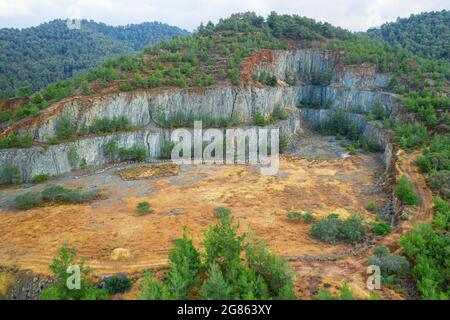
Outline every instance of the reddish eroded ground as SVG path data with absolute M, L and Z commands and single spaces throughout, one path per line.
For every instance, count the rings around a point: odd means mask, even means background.
M 290 222 L 285 215 L 290 210 L 306 211 L 311 210 L 318 218 L 334 212 L 343 216 L 357 212 L 364 214 L 369 221 L 375 217 L 364 209 L 369 201 L 374 200 L 382 204 L 384 195 L 376 183 L 383 172 L 383 166 L 379 154 L 361 154 L 353 157 L 322 160 L 313 160 L 282 156 L 278 176 L 261 176 L 255 167 L 244 165 L 206 165 L 182 166 L 178 175 L 153 179 L 143 179 L 135 181 L 123 181 L 117 173 L 117 169 L 110 169 L 92 176 L 65 176 L 50 182 L 68 187 L 97 187 L 103 189 L 108 198 L 90 204 L 43 207 L 21 212 L 8 209 L 0 214 L 0 265 L 29 269 L 39 273 L 49 273 L 48 266 L 60 246 L 66 243 L 79 249 L 79 255 L 85 257 L 89 266 L 98 274 L 111 274 L 120 271 L 130 273 L 167 266 L 167 255 L 173 240 L 181 236 L 183 226 L 188 226 L 196 245 L 201 245 L 206 227 L 218 221 L 211 211 L 218 206 L 228 206 L 243 232 L 250 227 L 256 237 L 265 239 L 274 253 L 286 257 L 310 257 L 310 260 L 293 262 L 299 296 L 305 298 L 325 284 L 338 285 L 347 280 L 358 293 L 367 294 L 365 287 L 365 260 L 368 253 L 346 257 L 333 261 L 319 261 L 324 258 L 348 251 L 352 247 L 341 244 L 335 246 L 318 241 L 308 236 L 312 224 Z M 153 213 L 143 216 L 138 215 L 136 207 L 140 201 L 148 201 L 154 209 Z M 10 198 L 25 190 L 7 189 L 1 199 Z

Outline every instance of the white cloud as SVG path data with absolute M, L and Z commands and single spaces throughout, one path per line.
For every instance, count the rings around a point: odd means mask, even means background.
M 276 11 L 280 13 L 297 14 L 328 22 L 355 31 L 365 30 L 370 27 L 376 26 L 388 21 L 394 21 L 398 16 L 405 17 L 413 13 L 435 10 L 450 9 L 450 0 L 431 0 L 414 2 L 410 0 L 337 0 L 331 1 L 317 0 L 175 0 L 33 0 L 0 0 L 0 27 L 25 27 L 34 25 L 57 18 L 66 18 L 69 14 L 69 8 L 78 7 L 82 18 L 92 19 L 114 25 L 118 25 L 148 21 L 160 21 L 192 30 L 201 23 L 210 20 L 215 22 L 236 12 L 253 11 L 265 16 L 272 11 Z

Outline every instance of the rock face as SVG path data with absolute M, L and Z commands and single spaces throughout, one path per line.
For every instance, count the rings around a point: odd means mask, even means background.
M 44 142 L 55 134 L 55 125 L 60 115 L 66 113 L 75 119 L 78 129 L 91 126 L 96 118 L 104 117 L 123 116 L 127 117 L 133 125 L 142 126 L 142 130 L 106 136 L 88 137 L 69 143 L 65 143 L 44 148 L 38 146 L 28 149 L 18 149 L 0 150 L 0 164 L 9 163 L 19 166 L 24 180 L 28 181 L 35 175 L 42 173 L 56 175 L 71 171 L 74 167 L 68 156 L 70 148 L 77 150 L 79 159 L 85 159 L 88 165 L 99 165 L 108 162 L 103 153 L 103 146 L 113 139 L 117 139 L 119 147 L 141 146 L 147 149 L 151 158 L 156 158 L 160 155 L 164 140 L 169 138 L 170 131 L 161 129 L 158 125 L 158 121 L 163 113 L 167 118 L 181 113 L 186 117 L 198 115 L 217 117 L 239 117 L 244 125 L 250 123 L 257 109 L 264 114 L 270 114 L 276 106 L 287 108 L 290 112 L 289 120 L 280 122 L 277 126 L 288 135 L 298 129 L 299 125 L 314 125 L 330 116 L 336 109 L 341 108 L 347 110 L 351 120 L 357 122 L 365 136 L 386 146 L 385 135 L 373 124 L 367 122 L 364 113 L 370 112 L 374 105 L 381 105 L 389 115 L 395 112 L 397 105 L 395 97 L 391 94 L 380 91 L 388 84 L 390 76 L 386 74 L 378 74 L 373 65 L 364 65 L 356 67 L 346 67 L 339 63 L 339 56 L 331 51 L 315 49 L 304 49 L 288 51 L 272 51 L 272 59 L 259 64 L 254 68 L 254 72 L 266 71 L 275 74 L 277 78 L 294 85 L 288 86 L 262 87 L 251 83 L 242 87 L 213 87 L 201 90 L 185 89 L 156 89 L 89 97 L 77 97 L 68 99 L 52 107 L 37 121 L 24 121 L 15 131 L 30 133 L 37 142 Z M 319 105 L 327 109 L 300 109 L 296 107 L 311 104 Z M 295 79 L 295 85 L 290 80 Z

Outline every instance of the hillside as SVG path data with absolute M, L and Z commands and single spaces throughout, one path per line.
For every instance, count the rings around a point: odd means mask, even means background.
M 157 22 L 115 27 L 92 21 L 82 20 L 80 30 L 68 30 L 65 20 L 55 20 L 35 27 L 23 29 L 0 29 L 0 41 L 1 45 L 0 54 L 0 99 L 14 96 L 19 90 L 19 95 L 23 95 L 24 91 L 35 92 L 50 83 L 70 77 L 78 73 L 98 67 L 105 59 L 115 56 L 139 51 L 146 46 L 177 35 L 187 35 L 187 32 L 178 28 Z
M 372 39 L 304 17 L 271 13 L 266 19 L 249 12 L 236 14 L 215 24 L 201 25 L 193 35 L 166 40 L 146 48 L 139 53 L 109 59 L 98 68 L 49 85 L 38 92 L 11 103 L 0 104 L 0 183 L 2 187 L 0 225 L 13 231 L 0 235 L 0 257 L 7 264 L 44 273 L 63 240 L 77 244 L 99 274 L 109 274 L 113 271 L 133 272 L 168 267 L 167 258 L 182 226 L 186 225 L 197 241 L 202 242 L 205 228 L 225 211 L 252 227 L 257 238 L 266 238 L 275 253 L 293 263 L 296 282 L 289 281 L 285 291 L 304 298 L 335 299 L 327 289 L 352 287 L 360 298 L 368 297 L 375 293 L 367 288 L 367 266 L 378 265 L 382 271 L 382 290 L 375 292 L 385 299 L 449 299 L 448 232 L 450 225 L 450 84 L 450 62 L 420 57 L 399 46 Z M 272 176 L 261 175 L 254 167 L 237 162 L 221 167 L 206 162 L 197 166 L 166 164 L 179 137 L 172 135 L 175 128 L 189 129 L 200 119 L 204 129 L 214 128 L 221 133 L 231 129 L 279 128 L 280 172 Z M 156 285 L 170 291 L 177 285 L 167 280 Z M 183 291 L 183 298 L 199 291 L 197 285 Z M 246 295 L 239 291 L 235 297 L 261 297 L 256 290 Z M 216 274 L 234 286 L 231 276 L 216 270 Z M 165 299 L 166 294 L 139 295 L 148 299 Z M 148 287 L 156 286 L 153 279 L 148 279 Z M 23 223 L 13 223 L 24 215 Z M 40 246 L 29 246 L 35 240 Z M 175 271 L 176 278 L 185 279 Z
M 375 39 L 382 40 L 392 45 L 399 45 L 420 56 L 427 58 L 431 58 L 444 59 L 450 62 L 450 11 L 446 10 L 438 12 L 430 12 L 412 15 L 408 18 L 398 18 L 396 22 L 383 24 L 381 27 L 369 29 L 367 33 L 371 38 Z

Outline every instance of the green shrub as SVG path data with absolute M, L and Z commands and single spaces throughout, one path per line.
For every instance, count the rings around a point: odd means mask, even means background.
M 268 122 L 264 115 L 262 114 L 260 110 L 256 110 L 253 117 L 255 125 L 260 126 L 266 126 Z
M 341 220 L 337 214 L 331 214 L 326 217 L 320 220 L 313 225 L 310 231 L 310 233 L 312 236 L 324 241 L 332 243 L 336 243 L 338 239 L 339 229 L 341 224 Z
M 55 133 L 57 138 L 62 139 L 67 139 L 75 137 L 77 132 L 77 127 L 76 122 L 73 116 L 67 113 L 61 116 L 56 120 L 55 125 Z
M 119 148 L 118 150 L 119 156 L 121 161 L 143 161 L 147 160 L 148 156 L 147 149 L 142 147 L 134 146 L 130 148 Z
M 21 195 L 16 196 L 14 200 L 14 207 L 21 210 L 27 210 L 38 206 L 42 204 L 42 198 L 40 194 L 41 193 L 32 192 L 28 192 Z
M 313 222 L 315 219 L 315 218 L 312 212 L 308 211 L 305 213 L 304 213 L 302 217 L 304 222 L 309 223 Z
M 203 264 L 200 260 L 200 254 L 195 248 L 185 229 L 183 233 L 183 238 L 175 241 L 175 246 L 169 253 L 170 267 L 163 281 L 157 281 L 149 272 L 145 276 L 139 296 L 142 299 L 164 299 L 183 300 L 197 298 L 208 300 L 223 299 L 290 299 L 295 298 L 293 291 L 293 278 L 286 263 L 279 258 L 272 255 L 264 244 L 254 241 L 252 236 L 249 241 L 245 242 L 245 236 L 237 233 L 238 225 L 234 223 L 230 214 L 220 215 L 220 220 L 218 224 L 210 227 L 205 234 Z
M 406 176 L 402 176 L 397 183 L 397 185 L 395 191 L 395 195 L 404 203 L 408 205 L 417 205 L 421 202 L 419 197 L 415 192 L 412 184 Z
M 334 244 L 338 241 L 342 241 L 351 243 L 364 241 L 366 237 L 366 227 L 364 226 L 362 217 L 358 215 L 353 215 L 342 221 L 337 214 L 331 214 L 326 217 L 313 224 L 310 233 L 313 237 L 323 241 L 329 242 Z
M 450 170 L 443 170 L 439 171 L 435 171 L 430 174 L 426 179 L 427 183 L 430 187 L 432 189 L 437 192 L 443 197 L 449 199 L 450 197 Z
M 22 175 L 19 167 L 15 165 L 12 165 L 8 163 L 4 163 L 2 167 L 0 167 L 0 185 L 7 184 L 20 184 L 22 181 Z
M 213 213 L 215 216 L 220 218 L 221 217 L 224 215 L 230 215 L 231 213 L 230 209 L 225 207 L 217 207 L 213 209 Z
M 434 220 L 434 225 L 438 228 L 442 230 L 447 230 L 447 232 L 450 228 L 450 204 L 448 201 L 444 200 L 439 197 L 435 197 L 433 201 L 434 205 L 434 211 L 435 215 Z
M 395 127 L 394 131 L 395 135 L 395 140 L 402 148 L 409 149 L 418 146 L 427 141 L 429 137 L 429 133 L 425 127 L 418 123 L 408 123 L 404 124 L 399 124 Z
M 106 290 L 93 287 L 88 281 L 87 278 L 89 270 L 84 267 L 84 260 L 76 261 L 76 257 L 77 253 L 76 250 L 63 246 L 59 251 L 59 257 L 53 259 L 53 260 L 49 267 L 57 281 L 46 288 L 40 293 L 39 298 L 41 300 L 106 300 L 110 298 Z M 70 266 L 78 266 L 80 271 L 80 289 L 69 289 L 67 283 L 73 282 L 68 278 L 73 276 L 67 271 Z
M 99 118 L 95 119 L 93 124 L 89 130 L 90 132 L 95 134 L 102 133 L 109 133 L 121 131 L 126 131 L 132 128 L 130 121 L 124 116 L 115 117 L 115 115 L 112 119 L 107 117 Z
M 302 214 L 298 212 L 294 211 L 290 211 L 287 213 L 287 217 L 289 221 L 298 222 L 302 219 Z
M 375 212 L 377 210 L 377 206 L 375 202 L 373 201 L 369 201 L 368 205 L 366 207 L 367 210 L 371 212 Z
M 280 154 L 284 154 L 286 152 L 289 145 L 289 139 L 287 135 L 283 133 L 282 133 L 279 138 L 279 152 Z
M 32 182 L 36 184 L 41 183 L 48 181 L 50 177 L 49 175 L 44 173 L 45 174 L 39 174 L 35 176 L 32 178 Z
M 85 169 L 87 169 L 88 166 L 87 161 L 84 157 L 81 161 L 80 166 L 80 168 Z
M 416 286 L 423 299 L 439 299 L 448 300 L 449 284 L 446 280 L 448 277 L 448 249 L 450 246 L 450 239 L 446 233 L 439 230 L 434 230 L 431 224 L 422 223 L 416 226 L 409 235 L 401 237 L 400 244 L 405 254 L 414 264 L 412 271 L 413 276 L 416 281 Z
M 387 284 L 392 284 L 396 282 L 398 278 L 406 275 L 409 270 L 410 266 L 408 260 L 404 257 L 399 255 L 391 254 L 388 248 L 379 246 L 374 248 L 374 254 L 368 258 L 368 265 L 374 265 L 380 267 L 381 277 L 382 281 Z
M 232 289 L 223 277 L 221 269 L 217 263 L 212 263 L 207 273 L 207 280 L 203 284 L 200 290 L 200 298 L 203 300 L 231 300 L 233 296 L 232 295 Z
M 386 222 L 371 222 L 370 224 L 372 228 L 372 231 L 377 235 L 382 236 L 386 235 L 390 233 L 392 229 L 390 225 L 385 223 Z
M 298 222 L 302 221 L 308 223 L 310 223 L 314 221 L 314 216 L 312 212 L 308 211 L 303 214 L 299 212 L 293 211 L 289 211 L 287 214 L 288 221 L 289 220 L 294 222 Z
M 259 82 L 260 82 L 265 85 L 270 86 L 276 86 L 277 84 L 277 80 L 276 76 L 270 74 L 266 72 L 261 72 L 258 78 Z
M 138 213 L 141 215 L 144 215 L 153 212 L 153 210 L 148 202 L 139 202 L 137 206 Z
M 75 144 L 71 144 L 68 149 L 67 154 L 69 164 L 72 169 L 77 169 L 80 159 L 77 148 Z
M 119 149 L 117 144 L 117 140 L 116 139 L 112 139 L 103 146 L 103 153 L 106 158 L 110 161 L 114 161 L 117 155 Z
M 11 148 L 28 148 L 32 147 L 33 143 L 33 139 L 31 135 L 27 134 L 23 135 L 10 134 L 10 135 L 4 138 L 0 138 L 0 149 Z
M 342 221 L 342 222 L 339 228 L 338 238 L 342 241 L 351 243 L 356 242 L 363 242 L 366 238 L 366 228 L 363 224 L 363 220 L 362 216 L 358 215 L 352 215 L 346 219 Z
M 104 279 L 104 287 L 106 291 L 110 294 L 113 294 L 122 293 L 130 289 L 132 284 L 129 278 L 123 273 L 119 273 L 115 275 Z
M 80 190 L 75 190 L 67 189 L 61 186 L 51 186 L 46 188 L 40 193 L 34 192 L 28 192 L 23 194 L 16 197 L 14 202 L 16 208 L 24 210 L 48 203 L 68 203 L 77 204 L 91 201 L 98 198 L 100 196 L 100 192 L 97 190 L 92 190 L 84 192 Z
M 161 152 L 161 159 L 171 159 L 171 154 L 173 149 L 175 145 L 175 143 L 169 140 L 164 140 L 163 145 Z

